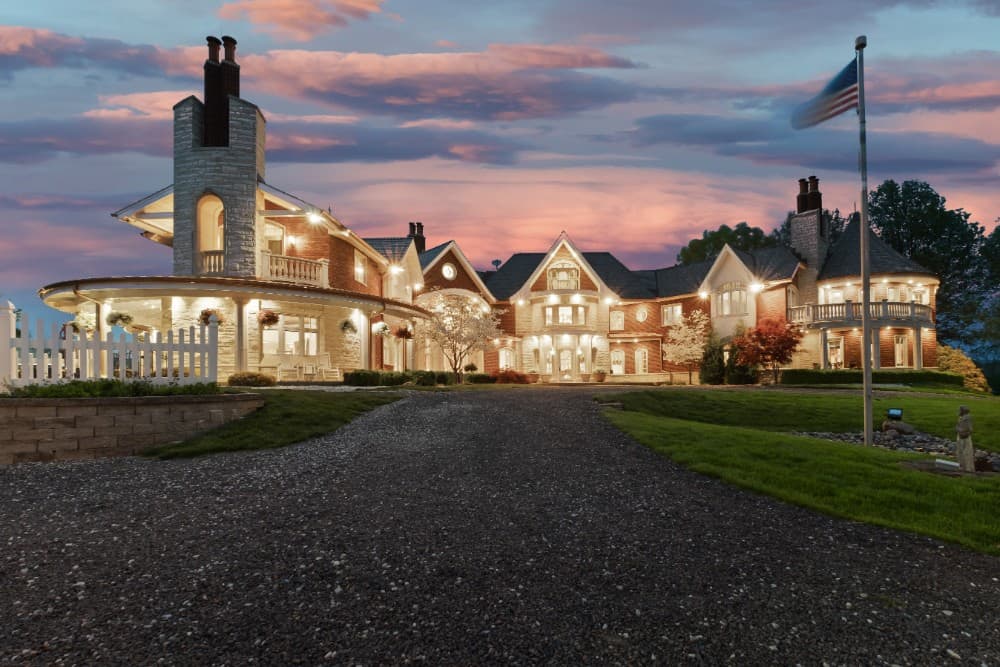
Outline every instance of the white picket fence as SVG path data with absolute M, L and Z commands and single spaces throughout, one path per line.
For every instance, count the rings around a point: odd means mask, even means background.
M 49 324 L 47 336 L 45 322 L 39 318 L 34 329 L 23 322 L 20 338 L 16 336 L 16 318 L 13 303 L 0 303 L 0 382 L 16 387 L 32 384 L 50 383 L 80 379 L 116 378 L 123 380 L 143 380 L 158 384 L 189 384 L 217 381 L 218 365 L 218 325 L 213 315 L 211 324 L 155 334 L 155 339 L 139 340 L 133 335 L 107 333 L 104 340 L 74 332 L 69 326 L 59 323 Z

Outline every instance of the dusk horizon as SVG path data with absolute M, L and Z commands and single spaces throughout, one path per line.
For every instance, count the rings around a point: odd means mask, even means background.
M 171 106 L 191 94 L 200 97 L 205 34 L 235 36 L 243 81 L 241 97 L 260 106 L 267 122 L 267 182 L 325 208 L 362 237 L 406 236 L 408 221 L 423 221 L 429 246 L 455 239 L 478 270 L 518 252 L 545 252 L 563 231 L 584 251 L 610 251 L 633 270 L 673 266 L 680 248 L 706 230 L 743 222 L 771 232 L 794 207 L 798 178 L 818 175 L 825 207 L 847 213 L 859 206 L 857 117 L 851 112 L 814 129 L 792 130 L 791 110 L 812 96 L 853 57 L 854 37 L 866 33 L 870 188 L 887 179 L 927 181 L 955 208 L 963 208 L 990 233 L 997 223 L 1000 81 L 995 75 L 1000 54 L 991 41 L 1000 26 L 1000 8 L 994 3 L 889 3 L 876 11 L 857 1 L 834 9 L 772 1 L 741 17 L 720 2 L 669 8 L 637 0 L 614 12 L 597 2 L 511 3 L 503 7 L 355 0 L 286 3 L 275 0 L 242 0 L 206 6 L 188 1 L 137 6 L 106 5 L 83 16 L 70 3 L 45 2 L 9 11 L 0 32 L 0 74 L 9 102 L 0 113 L 0 170 L 6 183 L 0 208 L 6 222 L 0 236 L 0 295 L 35 316 L 47 310 L 34 293 L 45 284 L 85 277 L 170 274 L 172 253 L 110 217 L 110 213 L 172 182 Z

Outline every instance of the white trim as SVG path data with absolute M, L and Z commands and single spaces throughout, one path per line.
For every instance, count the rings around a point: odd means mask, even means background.
M 526 281 L 512 294 L 511 299 L 524 298 L 532 292 L 531 287 L 543 273 L 554 258 L 560 247 L 565 245 L 573 259 L 579 263 L 582 269 L 586 272 L 597 287 L 597 292 L 601 294 L 613 292 L 604 282 L 571 240 L 563 230 Z M 546 289 L 540 291 L 550 291 L 546 282 Z
M 480 290 L 482 296 L 491 304 L 496 303 L 496 299 L 480 278 L 477 271 L 473 268 L 460 248 L 454 240 L 447 242 L 438 254 L 422 271 L 425 286 L 427 282 L 426 278 L 431 270 L 439 263 L 449 250 L 453 250 L 456 258 L 463 268 Z

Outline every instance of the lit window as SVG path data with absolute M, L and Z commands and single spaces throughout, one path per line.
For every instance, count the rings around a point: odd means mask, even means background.
M 354 260 L 354 277 L 356 281 L 362 284 L 366 284 L 366 259 L 363 253 L 355 249 Z
M 553 308 L 549 307 L 545 307 L 545 325 L 552 325 L 553 321 Z
M 618 331 L 624 330 L 624 311 L 612 311 L 610 314 L 610 329 Z
M 586 325 L 586 310 L 584 306 L 579 306 L 576 308 L 577 314 L 577 319 L 576 324 L 581 325 Z
M 514 368 L 514 351 L 510 348 L 501 348 L 499 351 L 499 366 L 501 370 L 505 369 Z
M 457 271 L 454 265 L 450 263 L 445 263 L 442 268 L 442 275 L 445 279 L 450 281 L 455 279 L 457 276 Z
M 662 317 L 661 322 L 663 326 L 668 326 L 680 322 L 682 315 L 682 304 L 671 304 L 662 307 L 661 312 Z
M 569 306 L 560 306 L 558 309 L 558 324 L 573 324 L 573 307 Z
M 748 314 L 748 304 L 746 288 L 742 283 L 736 282 L 731 282 L 723 285 L 717 290 L 714 305 L 714 314 L 718 316 L 743 315 Z
M 318 318 L 314 317 L 288 314 L 281 314 L 277 324 L 263 327 L 261 332 L 262 340 L 261 348 L 264 355 L 279 354 L 303 356 L 313 356 L 318 354 L 319 326 Z

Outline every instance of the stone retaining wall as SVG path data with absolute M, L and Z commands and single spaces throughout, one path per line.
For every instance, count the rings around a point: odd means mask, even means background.
M 255 394 L 193 395 L 122 398 L 0 399 L 0 465 L 34 461 L 71 460 L 137 454 L 148 447 L 183 440 L 253 412 L 263 405 L 263 398 Z

